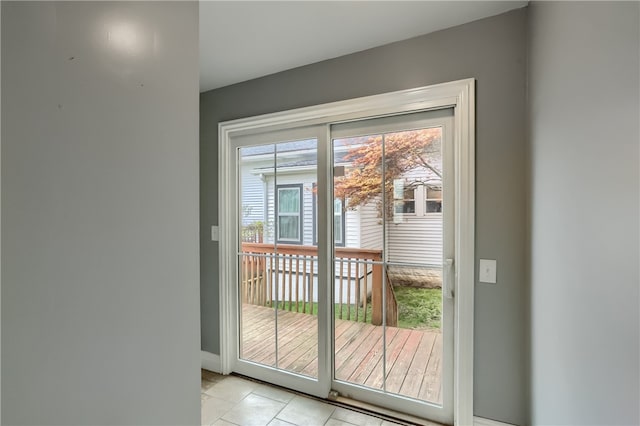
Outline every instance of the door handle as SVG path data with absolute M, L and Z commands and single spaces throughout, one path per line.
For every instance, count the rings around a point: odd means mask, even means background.
M 443 269 L 443 281 L 442 283 L 443 295 L 445 298 L 452 299 L 455 293 L 455 279 L 454 260 L 450 258 L 444 260 Z

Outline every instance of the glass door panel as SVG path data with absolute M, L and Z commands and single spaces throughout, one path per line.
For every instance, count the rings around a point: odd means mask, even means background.
M 389 314 L 388 329 L 394 330 L 385 349 L 385 391 L 423 401 L 441 405 L 443 376 L 442 321 L 443 218 L 442 211 L 443 168 L 442 149 L 442 127 L 428 127 L 384 134 L 385 182 L 388 208 L 384 215 L 385 229 L 385 270 L 387 274 L 387 301 L 385 308 Z
M 317 180 L 317 140 L 303 140 L 276 144 L 276 167 L 273 182 L 273 209 L 275 216 L 275 239 L 278 267 L 276 284 L 278 296 L 277 313 L 277 368 L 316 378 L 318 374 L 318 326 L 317 307 L 318 301 L 317 290 L 317 248 L 312 244 L 315 216 L 312 211 L 313 207 L 314 187 Z
M 274 292 L 274 285 L 277 275 L 275 247 L 269 240 L 272 234 L 273 211 L 270 216 L 263 192 L 264 182 L 257 170 L 273 170 L 275 162 L 274 153 L 275 145 L 268 145 L 244 147 L 238 149 L 239 179 L 239 234 L 240 238 L 239 267 L 239 325 L 240 337 L 239 357 L 252 362 L 276 368 L 276 317 L 275 312 L 277 296 Z
M 345 395 L 424 416 L 425 410 L 437 413 L 433 418 L 452 419 L 452 396 L 453 333 L 452 302 L 442 297 L 444 253 L 451 253 L 453 237 L 450 232 L 453 218 L 451 183 L 446 167 L 452 168 L 452 151 L 445 151 L 445 127 L 451 124 L 449 110 L 405 116 L 381 118 L 335 126 L 332 130 L 334 179 L 333 196 L 342 201 L 344 208 L 338 213 L 334 212 L 334 351 L 333 387 Z M 345 225 L 338 227 L 335 220 L 346 217 Z M 344 238 L 344 247 L 338 247 L 337 240 Z
M 239 305 L 239 359 L 278 370 L 315 378 L 318 376 L 318 335 L 317 248 L 314 244 L 315 215 L 312 210 L 317 178 L 317 139 L 300 139 L 293 141 L 239 147 L 238 151 L 239 247 L 238 259 L 239 275 L 238 285 Z
M 394 284 L 393 288 L 398 318 L 397 327 L 398 331 L 388 343 L 386 354 L 386 388 L 387 392 L 442 405 L 442 350 L 442 294 L 439 273 L 432 268 L 416 265 L 388 265 L 389 280 Z
M 377 213 L 382 204 L 382 135 L 337 139 L 332 141 L 334 174 L 334 200 L 342 200 L 343 207 L 340 214 L 346 218 L 344 228 L 333 227 L 334 245 L 342 236 L 346 236 L 344 247 L 334 247 L 334 377 L 338 380 L 363 386 L 384 375 L 384 363 L 383 359 L 385 339 L 382 326 L 382 312 L 378 295 L 383 273 L 383 252 L 384 240 L 383 227 Z M 334 210 L 334 222 L 338 216 Z

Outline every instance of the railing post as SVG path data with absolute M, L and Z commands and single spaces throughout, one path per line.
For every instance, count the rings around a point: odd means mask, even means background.
M 373 325 L 382 325 L 383 319 L 383 300 L 382 269 L 382 265 L 378 264 L 374 264 L 372 268 L 372 295 L 371 299 L 372 309 L 372 316 L 371 320 Z
M 386 281 L 386 325 L 392 327 L 397 327 L 398 321 L 397 306 L 397 302 L 394 290 L 391 282 L 387 274 Z

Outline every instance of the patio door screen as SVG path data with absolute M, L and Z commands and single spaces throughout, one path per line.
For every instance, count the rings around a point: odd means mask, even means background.
M 454 255 L 453 138 L 453 113 L 451 109 L 440 110 L 338 124 L 331 127 L 334 213 L 333 230 L 335 244 L 332 261 L 333 271 L 332 388 L 349 397 L 444 422 L 453 420 L 453 303 L 449 270 Z

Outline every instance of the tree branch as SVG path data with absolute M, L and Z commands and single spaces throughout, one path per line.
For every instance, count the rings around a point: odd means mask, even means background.
M 440 178 L 442 179 L 442 175 L 441 172 L 440 172 L 428 163 L 420 154 L 416 154 L 417 156 L 424 166 L 430 170 L 434 173 Z

